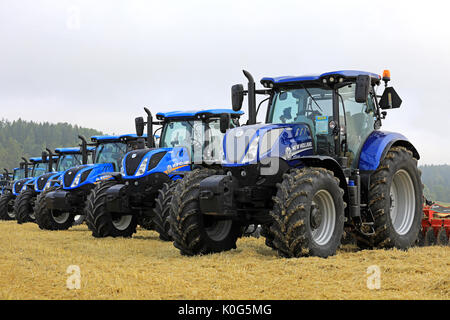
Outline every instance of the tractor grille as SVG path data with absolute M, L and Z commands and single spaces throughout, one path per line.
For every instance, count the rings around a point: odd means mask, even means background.
M 65 173 L 63 179 L 64 187 L 70 187 L 78 172 L 87 166 L 79 166 L 77 167 L 72 168 Z
M 150 162 L 148 166 L 148 171 L 149 171 L 156 167 L 167 152 L 168 151 L 163 151 L 156 153 L 151 157 Z
M 14 192 L 16 193 L 20 193 L 20 191 L 24 184 L 25 180 L 20 180 L 22 181 L 18 181 L 15 185 L 14 188 Z
M 40 176 L 37 180 L 37 184 L 38 190 L 42 190 L 45 186 L 45 185 L 50 177 L 55 174 L 53 173 L 47 173 L 47 174 Z
M 138 167 L 141 162 L 142 158 L 146 155 L 149 150 L 147 149 L 140 149 L 142 150 L 138 150 L 130 152 L 126 157 L 125 162 L 126 175 L 130 176 L 134 175 Z

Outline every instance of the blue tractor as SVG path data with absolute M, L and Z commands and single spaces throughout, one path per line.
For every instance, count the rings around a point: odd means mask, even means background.
M 51 186 L 41 193 L 37 199 L 34 212 L 36 217 L 36 221 L 40 228 L 46 230 L 65 230 L 73 226 L 75 217 L 78 216 L 85 216 L 85 203 L 88 195 L 93 188 L 101 179 L 101 174 L 108 172 L 117 172 L 121 170 L 121 161 L 124 155 L 129 151 L 140 147 L 140 139 L 134 134 L 124 134 L 126 135 L 108 136 L 95 136 L 91 137 L 91 146 L 95 146 L 94 164 L 85 164 L 72 167 L 63 172 L 53 186 Z M 87 153 L 83 153 L 83 163 L 86 163 Z M 82 146 L 88 145 L 85 139 L 81 137 L 83 141 Z M 82 147 L 83 151 L 89 149 Z
M 45 158 L 39 157 L 35 157 L 28 159 L 22 157 L 23 162 L 20 163 L 20 168 L 16 168 L 14 171 L 14 176 L 12 181 L 6 187 L 0 199 L 0 219 L 5 220 L 12 220 L 16 219 L 15 202 L 22 191 L 26 189 L 27 183 L 48 170 L 48 156 L 45 151 L 41 155 Z
M 243 71 L 248 80 L 248 91 L 241 85 L 232 86 L 233 110 L 240 110 L 244 96 L 248 95 L 249 113 L 248 125 L 229 130 L 224 139 L 225 159 L 221 170 L 201 169 L 190 172 L 177 184 L 172 201 L 170 224 L 175 246 L 185 255 L 195 255 L 225 251 L 234 248 L 242 226 L 260 224 L 268 245 L 284 257 L 320 256 L 325 257 L 335 254 L 345 232 L 352 233 L 361 248 L 395 248 L 406 249 L 415 243 L 419 232 L 422 215 L 423 188 L 417 164 L 419 155 L 415 147 L 402 134 L 380 130 L 382 121 L 386 116 L 386 110 L 400 107 L 401 99 L 392 87 L 387 87 L 391 75 L 386 71 L 382 77 L 373 73 L 361 71 L 337 71 L 305 76 L 266 77 L 260 81 L 265 88 L 256 90 L 254 80 L 250 73 Z M 268 106 L 265 123 L 257 125 L 256 94 L 268 96 Z M 382 96 L 376 93 L 382 79 L 386 85 Z
M 183 174 L 196 168 L 219 167 L 223 157 L 222 143 L 223 137 L 222 130 L 239 125 L 239 119 L 243 112 L 229 109 L 214 109 L 191 111 L 177 111 L 158 113 L 155 118 L 160 121 L 156 123 L 147 108 L 147 125 L 148 149 L 136 150 L 127 153 L 123 159 L 122 170 L 120 174 L 109 175 L 108 179 L 97 185 L 89 196 L 87 210 L 87 223 L 92 232 L 94 237 L 129 237 L 136 232 L 136 227 L 139 220 L 147 219 L 149 224 L 153 222 L 154 229 L 159 233 L 162 240 L 171 240 L 167 218 L 169 214 L 170 201 L 175 180 L 182 178 Z M 159 148 L 154 148 L 153 125 L 162 125 L 159 143 Z M 144 118 L 136 118 L 136 129 L 139 136 L 143 133 L 145 125 Z
M 47 188 L 51 187 L 54 181 L 60 177 L 63 171 L 75 166 L 85 164 L 83 161 L 83 150 L 78 147 L 73 148 L 59 148 L 55 149 L 55 155 L 51 150 L 47 148 L 48 156 L 44 155 L 48 163 L 49 171 L 28 181 L 25 186 L 15 200 L 14 209 L 17 222 L 20 224 L 28 222 L 34 222 L 35 219 L 34 208 L 38 195 Z M 88 154 L 92 153 L 93 149 L 94 148 L 90 147 L 86 150 Z
M 0 195 L 3 194 L 3 193 L 7 186 L 10 180 L 11 181 L 13 178 L 13 174 L 9 173 L 9 171 L 5 168 L 4 167 L 4 172 L 1 177 L 0 182 Z M 19 168 L 16 168 L 13 170 L 17 169 Z

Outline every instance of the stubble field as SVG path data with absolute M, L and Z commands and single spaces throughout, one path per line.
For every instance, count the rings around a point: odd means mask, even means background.
M 66 231 L 53 232 L 40 230 L 35 224 L 20 225 L 14 222 L 0 222 L 0 299 L 283 299 L 450 299 L 450 247 L 413 248 L 407 252 L 391 250 L 358 251 L 354 246 L 344 246 L 337 255 L 326 259 L 315 258 L 283 259 L 264 244 L 264 239 L 246 238 L 238 240 L 237 249 L 220 254 L 197 257 L 182 257 L 170 242 L 163 242 L 158 239 L 157 233 L 141 229 L 130 239 L 94 239 L 85 225 L 78 226 Z M 78 266 L 80 271 L 80 289 L 68 289 L 67 282 L 72 285 L 73 274 L 67 273 L 68 266 Z M 376 266 L 380 269 L 380 289 L 368 289 L 367 282 L 374 279 L 375 274 L 367 271 Z

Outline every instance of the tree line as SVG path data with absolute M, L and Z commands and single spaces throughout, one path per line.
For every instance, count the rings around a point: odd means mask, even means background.
M 435 201 L 440 201 L 450 203 L 450 165 L 445 164 L 443 165 L 425 165 L 418 167 L 422 172 L 422 181 L 424 184 L 424 194 L 427 199 Z
M 45 149 L 47 147 L 53 150 L 59 147 L 74 147 L 79 145 L 80 141 L 77 135 L 82 135 L 88 138 L 93 135 L 103 134 L 100 131 L 66 123 L 58 123 L 54 124 L 46 122 L 40 123 L 20 119 L 13 121 L 2 119 L 0 122 L 0 172 L 5 168 L 11 171 L 14 167 L 18 167 L 21 157 L 39 157 Z

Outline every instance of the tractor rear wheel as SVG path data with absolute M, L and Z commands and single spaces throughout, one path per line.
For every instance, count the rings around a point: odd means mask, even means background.
M 114 181 L 105 181 L 96 185 L 91 191 L 87 198 L 85 210 L 88 227 L 92 231 L 92 235 L 97 238 L 110 237 L 131 237 L 136 231 L 137 223 L 137 219 L 135 215 L 125 215 L 118 213 L 111 213 L 106 210 L 106 191 L 118 182 Z
M 441 227 L 437 234 L 436 244 L 440 246 L 447 246 L 449 242 L 449 240 L 447 237 L 446 231 L 444 227 Z
M 423 202 L 423 187 L 417 165 L 417 159 L 414 158 L 412 152 L 403 147 L 391 147 L 387 154 L 370 178 L 370 183 L 368 199 L 370 209 L 374 217 L 374 226 L 375 234 L 371 236 L 359 235 L 368 244 L 373 247 L 380 248 L 390 248 L 394 247 L 399 249 L 406 250 L 415 244 L 421 226 Z
M 47 208 L 45 199 L 47 194 L 58 189 L 58 187 L 51 187 L 37 195 L 36 203 L 34 209 L 36 221 L 40 229 L 47 230 L 66 230 L 70 228 L 73 224 L 74 216 L 68 212 L 64 212 L 59 210 L 49 209 Z
M 432 246 L 436 245 L 437 240 L 435 234 L 434 229 L 431 227 L 429 227 L 425 233 L 425 238 L 424 245 L 427 246 Z
M 159 238 L 164 241 L 172 241 L 170 234 L 170 225 L 169 221 L 171 206 L 172 197 L 176 186 L 176 181 L 168 183 L 164 183 L 163 188 L 159 190 L 159 194 L 156 200 L 156 204 L 154 210 L 154 223 L 156 231 L 159 233 Z
M 4 193 L 3 193 L 0 198 L 0 220 L 14 220 L 15 218 L 15 214 L 13 208 L 14 199 L 14 195 L 10 192 L 8 191 Z
M 16 217 L 17 223 L 20 224 L 30 222 L 34 222 L 35 220 L 34 208 L 34 204 L 37 194 L 34 190 L 30 189 L 22 191 L 16 199 L 14 203 L 14 210 Z
M 340 244 L 344 229 L 344 204 L 343 197 L 344 191 L 340 188 L 338 179 L 334 176 L 333 172 L 322 168 L 307 167 L 302 169 L 296 169 L 284 175 L 283 180 L 278 186 L 278 190 L 274 199 L 274 206 L 271 214 L 273 221 L 270 230 L 274 236 L 273 245 L 281 256 L 289 258 L 307 256 L 327 257 L 335 254 Z
M 204 254 L 227 251 L 236 248 L 236 242 L 238 238 L 242 233 L 240 224 L 230 219 L 223 219 L 213 216 L 204 215 L 201 213 L 199 199 L 200 182 L 204 179 L 217 173 L 212 169 L 196 169 L 186 174 L 176 185 L 172 200 L 169 220 L 171 233 L 174 240 L 174 246 L 180 250 L 181 254 L 190 256 Z

